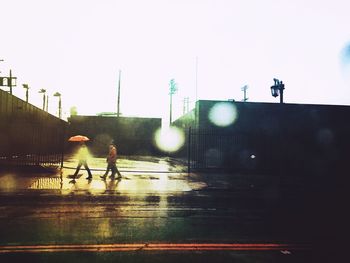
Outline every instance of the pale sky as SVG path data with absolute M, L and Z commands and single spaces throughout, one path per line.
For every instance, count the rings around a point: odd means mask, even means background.
M 280 102 L 271 96 L 270 89 L 275 77 L 285 82 L 284 99 L 286 103 L 333 104 L 350 105 L 350 18 L 349 14 L 350 4 L 347 0 L 124 0 L 0 0 L 0 59 L 4 60 L 0 65 L 1 76 L 8 75 L 9 68 L 18 79 L 14 94 L 23 99 L 25 92 L 21 85 L 26 82 L 30 88 L 30 102 L 41 108 L 42 98 L 38 91 L 42 88 L 47 90 L 49 97 L 49 109 L 52 114 L 57 114 L 57 98 L 51 96 L 57 91 L 62 94 L 63 110 L 68 115 L 70 107 L 77 106 L 78 114 L 91 115 L 101 112 L 116 112 L 118 73 L 121 69 L 121 112 L 123 116 L 158 117 L 169 119 L 169 82 L 173 77 L 178 85 L 178 91 L 173 97 L 173 120 L 182 115 L 184 98 L 188 97 L 192 108 L 196 99 L 226 100 L 230 99 L 243 100 L 242 86 L 248 85 L 249 102 Z

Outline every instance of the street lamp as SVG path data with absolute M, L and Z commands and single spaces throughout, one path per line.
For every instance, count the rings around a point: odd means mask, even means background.
M 246 85 L 242 87 L 241 90 L 242 91 L 244 92 L 244 97 L 243 101 L 246 102 L 248 100 L 247 95 L 247 93 L 248 85 Z
M 26 89 L 26 102 L 28 103 L 29 94 L 28 89 L 29 91 L 29 87 L 28 84 L 22 84 L 24 89 Z
M 177 89 L 177 84 L 176 84 L 174 79 L 171 79 L 169 84 L 170 86 L 169 94 L 170 96 L 170 126 L 172 122 L 172 95 L 174 95 L 176 93 Z
M 57 92 L 52 96 L 59 97 L 58 112 L 59 110 L 59 118 L 61 119 L 62 116 L 61 115 L 62 110 L 61 105 L 61 94 L 58 92 Z
M 45 112 L 45 98 L 46 90 L 45 89 L 41 89 L 40 88 L 39 93 L 43 93 L 43 109 Z
M 284 86 L 283 82 L 275 78 L 272 80 L 274 80 L 274 84 L 275 85 L 271 86 L 271 92 L 272 96 L 276 98 L 276 97 L 280 96 L 280 103 L 283 103 L 283 90 L 285 89 Z

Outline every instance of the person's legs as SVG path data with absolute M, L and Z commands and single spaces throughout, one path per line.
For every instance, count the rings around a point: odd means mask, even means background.
M 107 176 L 109 172 L 111 169 L 111 165 L 109 164 L 108 163 L 106 171 L 104 175 L 105 176 Z
M 111 171 L 111 166 L 112 165 L 108 164 L 106 169 L 106 173 L 105 171 L 104 175 L 100 176 L 100 178 L 105 179 L 109 172 L 110 169 Z
M 115 164 L 115 168 L 117 175 L 118 173 L 118 178 L 121 178 L 122 176 L 118 169 L 116 165 Z
M 75 172 L 73 176 L 75 178 L 78 174 L 82 165 L 82 162 L 79 161 L 78 165 Z
M 115 174 L 118 174 L 118 178 L 121 178 L 122 177 L 116 165 L 116 163 L 114 163 L 112 167 L 112 173 L 114 178 Z
M 88 173 L 88 177 L 85 179 L 91 179 L 92 178 L 92 174 L 88 166 L 86 161 L 82 164 L 84 164 L 84 168 L 86 169 Z
M 115 164 L 111 164 L 111 169 L 112 173 L 110 177 L 110 178 L 114 179 L 115 177 L 116 170 L 115 169 Z

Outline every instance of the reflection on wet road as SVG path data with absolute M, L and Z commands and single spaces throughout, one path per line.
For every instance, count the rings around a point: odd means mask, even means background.
M 73 192 L 83 192 L 93 194 L 103 194 L 115 191 L 116 192 L 173 192 L 197 190 L 207 187 L 204 182 L 197 182 L 190 180 L 188 174 L 183 172 L 186 168 L 180 164 L 175 164 L 167 158 L 158 158 L 143 157 L 131 159 L 122 159 L 118 160 L 118 167 L 124 177 L 120 180 L 111 180 L 108 176 L 106 180 L 99 179 L 105 170 L 105 158 L 91 158 L 89 165 L 93 173 L 93 180 L 86 180 L 86 171 L 82 169 L 76 178 L 71 177 L 75 170 L 76 160 L 73 158 L 69 158 L 65 161 L 64 166 L 61 172 L 54 175 L 46 176 L 35 174 L 27 174 L 24 176 L 14 173 L 7 173 L 0 175 L 0 191 L 33 190 L 60 190 L 62 194 L 69 194 Z
M 175 249 L 186 250 L 181 244 L 192 244 L 194 251 L 201 244 L 214 244 L 210 249 L 226 250 L 216 244 L 230 245 L 236 243 L 249 244 L 308 244 L 310 240 L 310 231 L 306 221 L 302 221 L 308 211 L 301 204 L 305 203 L 294 190 L 283 199 L 280 195 L 280 189 L 275 178 L 241 175 L 220 176 L 185 173 L 183 167 L 166 159 L 146 159 L 140 160 L 121 160 L 119 167 L 123 177 L 121 180 L 102 179 L 104 160 L 94 159 L 89 165 L 93 169 L 93 180 L 86 180 L 87 174 L 84 170 L 73 180 L 74 169 L 64 168 L 61 173 L 44 175 L 36 174 L 21 174 L 10 172 L 0 173 L 0 248 L 14 250 L 20 246 L 26 250 L 29 246 L 38 251 L 52 245 L 58 248 L 57 252 L 66 245 L 78 247 L 75 252 L 104 249 L 111 244 L 117 246 L 121 244 L 163 244 L 167 250 Z M 74 167 L 74 161 L 65 163 L 65 167 Z M 296 248 L 288 247 L 293 254 L 300 253 Z M 169 248 L 166 244 L 180 244 L 179 248 L 175 245 Z M 255 246 L 253 250 L 261 249 Z
M 186 191 L 197 190 L 205 186 L 202 182 L 197 184 L 193 182 L 188 183 L 186 179 L 186 174 L 174 179 L 167 174 L 158 175 L 151 175 L 129 175 L 119 180 L 109 180 L 111 179 L 104 180 L 98 179 L 86 180 L 84 176 L 76 179 L 68 178 L 38 178 L 32 179 L 29 183 L 28 189 L 39 189 L 43 190 L 50 189 L 62 190 L 62 194 L 68 194 L 73 191 L 82 191 L 89 192 L 92 194 L 101 194 L 109 191 L 128 192 L 163 192 Z

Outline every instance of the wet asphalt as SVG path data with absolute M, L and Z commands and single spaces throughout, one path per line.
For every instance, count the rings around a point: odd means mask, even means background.
M 133 159 L 122 159 L 118 161 L 118 166 L 123 176 L 122 180 L 101 179 L 105 166 L 104 158 L 96 158 L 89 163 L 93 173 L 93 180 L 86 180 L 87 172 L 82 170 L 76 178 L 72 178 L 75 166 L 75 158 L 67 159 L 62 170 L 52 173 L 21 173 L 17 171 L 1 171 L 0 176 L 0 258 L 11 261 L 28 257 L 37 262 L 72 262 L 80 258 L 87 262 L 176 262 L 180 261 L 204 262 L 312 262 L 315 234 L 318 228 L 314 223 L 314 218 L 308 185 L 304 178 L 283 178 L 261 174 L 219 173 L 187 173 L 187 167 L 182 163 L 166 158 L 145 157 Z M 112 251 L 84 250 L 80 246 L 100 245 L 105 246 L 109 244 L 157 244 L 189 244 L 191 249 L 159 250 Z M 212 250 L 198 249 L 194 244 L 289 244 L 287 248 L 263 250 L 257 248 L 229 250 L 213 248 Z M 29 248 L 25 247 L 16 252 L 6 249 L 7 245 L 12 249 L 23 246 L 39 246 L 80 245 L 69 251 L 52 250 L 36 252 L 37 247 Z

